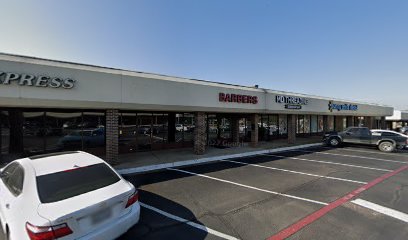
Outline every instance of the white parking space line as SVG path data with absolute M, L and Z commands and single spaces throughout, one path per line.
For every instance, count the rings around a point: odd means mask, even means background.
M 140 202 L 140 205 L 143 207 L 153 211 L 164 216 L 179 222 L 181 222 L 190 226 L 206 232 L 224 239 L 231 240 L 238 240 L 238 238 L 233 237 L 229 235 L 222 233 L 207 227 L 188 220 L 174 215 L 166 212 L 159 209 L 146 204 Z
M 207 175 L 201 174 L 196 173 L 178 169 L 168 168 L 168 170 L 176 171 L 184 173 L 214 180 L 239 186 L 254 190 L 281 196 L 304 201 L 313 203 L 321 205 L 329 205 L 326 203 L 322 202 L 304 198 L 291 195 L 272 191 L 259 188 L 234 182 L 218 178 L 212 177 Z
M 271 156 L 275 157 L 292 159 L 302 161 L 315 162 L 325 164 L 329 164 L 345 166 L 350 167 L 366 169 L 379 171 L 388 172 L 392 172 L 392 170 L 387 169 L 375 168 L 362 166 L 358 165 L 346 164 L 334 162 L 329 161 L 325 161 L 308 159 L 299 158 L 293 157 L 289 157 L 281 155 L 269 154 L 261 154 L 267 156 Z
M 339 151 L 343 150 L 357 152 L 367 153 L 383 155 L 393 156 L 402 157 L 408 157 L 408 153 L 407 155 L 402 154 L 390 153 L 386 153 L 378 151 L 374 151 L 362 150 L 351 148 L 339 148 L 325 147 L 320 147 L 326 149 L 339 150 Z
M 314 174 L 302 172 L 289 170 L 285 169 L 278 168 L 265 166 L 264 165 L 252 164 L 238 161 L 228 160 L 221 160 L 221 161 L 234 163 L 239 164 L 252 166 L 262 168 L 280 171 L 287 172 L 291 173 L 304 175 L 316 177 L 321 178 L 323 178 L 335 180 L 349 182 L 361 184 L 367 184 L 367 182 L 358 181 L 354 180 L 345 179 L 343 178 L 339 178 L 327 176 Z
M 394 210 L 395 209 L 388 208 L 374 203 L 361 199 L 356 199 L 352 201 L 351 202 L 358 205 L 372 210 L 383 214 L 400 220 L 405 222 L 408 223 L 408 214 Z
M 320 152 L 304 150 L 292 150 L 290 151 L 303 152 L 314 153 L 319 154 L 330 155 L 337 156 L 348 157 L 357 158 L 368 159 L 378 161 L 388 162 L 399 163 L 405 164 L 408 162 L 404 161 L 399 161 L 383 159 L 370 157 L 361 156 L 353 155 L 338 154 L 334 153 Z

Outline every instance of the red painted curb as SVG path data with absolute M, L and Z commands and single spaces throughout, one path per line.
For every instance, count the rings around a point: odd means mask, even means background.
M 396 170 L 383 175 L 380 177 L 370 182 L 365 185 L 360 187 L 326 206 L 309 215 L 290 226 L 276 234 L 266 239 L 269 240 L 281 240 L 289 237 L 308 225 L 312 223 L 328 213 L 339 206 L 349 201 L 356 196 L 372 187 L 389 178 L 403 171 L 408 169 L 408 165 L 406 165 Z

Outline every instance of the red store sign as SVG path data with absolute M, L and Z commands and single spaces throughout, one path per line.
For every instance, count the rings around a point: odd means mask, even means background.
M 229 102 L 240 103 L 253 104 L 257 104 L 258 102 L 258 97 L 256 96 L 245 95 L 235 94 L 231 94 L 219 93 L 219 101 L 222 102 Z

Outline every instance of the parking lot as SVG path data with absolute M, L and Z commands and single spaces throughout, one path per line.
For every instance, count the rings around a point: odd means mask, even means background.
M 408 239 L 408 156 L 408 152 L 382 153 L 375 149 L 348 147 L 334 149 L 319 147 L 234 159 L 203 165 L 174 169 L 141 175 L 128 176 L 126 177 L 140 189 L 140 201 L 142 205 L 141 221 L 120 239 L 298 239 Z

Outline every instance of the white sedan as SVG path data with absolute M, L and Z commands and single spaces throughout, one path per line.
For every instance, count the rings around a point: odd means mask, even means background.
M 138 192 L 132 184 L 125 180 L 110 166 L 100 158 L 84 152 L 76 151 L 53 154 L 42 155 L 16 160 L 0 170 L 0 238 L 11 240 L 88 239 L 96 239 L 100 240 L 117 238 L 139 221 L 140 213 L 140 205 L 138 201 Z

